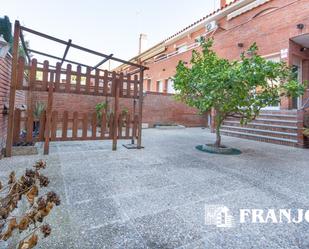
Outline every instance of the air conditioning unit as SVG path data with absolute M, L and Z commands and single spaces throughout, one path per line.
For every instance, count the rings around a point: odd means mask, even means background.
M 206 31 L 209 32 L 215 30 L 218 26 L 217 22 L 215 21 L 213 21 L 206 24 Z

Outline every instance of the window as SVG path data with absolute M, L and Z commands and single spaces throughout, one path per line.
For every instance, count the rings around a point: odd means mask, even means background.
M 167 83 L 167 93 L 174 94 L 175 93 L 174 84 L 173 80 L 171 79 L 169 79 Z
M 178 47 L 176 48 L 178 49 L 176 49 L 178 53 L 182 53 L 187 51 L 187 45 L 185 44 L 186 45 L 182 45 Z
M 265 60 L 270 61 L 275 63 L 279 63 L 281 61 L 280 56 L 271 56 L 269 57 L 265 57 L 264 56 Z M 269 82 L 269 84 L 273 84 L 277 85 L 279 82 Z
M 203 37 L 204 36 L 200 35 L 198 36 L 193 40 L 197 43 L 201 43 L 201 42 L 203 38 Z
M 151 79 L 148 79 L 147 82 L 147 91 L 151 91 Z
M 161 81 L 157 81 L 157 86 L 156 91 L 159 92 L 163 92 L 163 82 Z
M 280 62 L 281 58 L 280 60 L 280 56 L 273 56 L 269 57 L 264 58 L 268 61 L 276 62 L 276 63 Z M 279 110 L 280 108 L 280 103 L 277 104 L 272 106 L 268 106 L 262 109 L 267 110 Z M 276 85 L 279 83 L 275 81 L 271 82 L 269 80 L 268 84 L 272 84 Z M 256 89 L 257 92 L 260 89 Z
M 166 79 L 165 81 L 164 79 L 163 93 L 167 93 L 168 91 L 168 79 Z
M 274 62 L 275 63 L 279 63 L 281 60 L 279 56 L 272 56 L 270 57 L 269 57 L 264 58 L 268 61 Z M 276 85 L 278 85 L 279 82 L 269 82 L 269 84 L 273 84 L 272 83 Z
M 158 61 L 162 60 L 168 57 L 167 56 L 166 54 L 161 54 L 157 56 L 154 58 L 155 63 L 157 61 Z
M 266 57 L 265 59 L 268 61 L 276 62 L 280 62 L 281 60 L 279 56 L 274 56 L 270 57 Z

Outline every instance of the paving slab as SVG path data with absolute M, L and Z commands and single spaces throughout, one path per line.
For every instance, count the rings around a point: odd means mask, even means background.
M 154 248 L 152 249 L 161 248 L 170 249 L 179 247 L 179 246 L 201 239 L 201 236 L 198 230 L 186 223 L 176 212 L 169 210 L 156 214 L 148 215 L 134 219 L 133 223 L 140 234 L 143 238 L 148 248 Z
M 98 248 L 99 249 L 123 249 L 125 248 L 144 249 L 148 247 L 144 243 L 144 241 L 133 226 L 128 222 L 124 223 L 115 223 L 100 227 L 87 230 L 81 233 L 77 241 L 76 240 L 75 248 L 90 249 Z

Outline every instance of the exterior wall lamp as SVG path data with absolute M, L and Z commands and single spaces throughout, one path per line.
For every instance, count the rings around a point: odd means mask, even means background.
M 304 29 L 305 25 L 303 23 L 299 23 L 298 25 L 297 23 L 297 29 L 301 29 L 300 30 Z
M 4 39 L 3 35 L 0 35 L 0 58 L 5 58 L 7 54 L 8 53 L 10 48 L 10 44 Z

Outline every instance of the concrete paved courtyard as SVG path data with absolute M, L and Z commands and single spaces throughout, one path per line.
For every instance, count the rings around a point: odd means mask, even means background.
M 127 150 L 121 146 L 125 141 L 119 141 L 118 151 L 112 153 L 110 141 L 64 142 L 52 143 L 49 157 L 39 155 L 0 160 L 1 180 L 12 168 L 18 172 L 30 167 L 39 158 L 47 159 L 48 167 L 45 171 L 51 181 L 49 189 L 58 192 L 62 199 L 62 205 L 56 208 L 48 219 L 53 229 L 51 236 L 40 243 L 40 248 L 60 249 L 75 248 L 105 248 L 109 249 L 120 248 L 126 249 L 151 248 L 180 248 L 184 249 L 219 248 L 284 248 L 288 249 L 309 248 L 309 223 L 303 222 L 296 224 L 256 224 L 251 223 L 239 224 L 239 209 L 281 209 L 292 209 L 293 214 L 299 209 L 309 209 L 309 151 L 295 148 L 245 140 L 223 136 L 223 144 L 241 149 L 243 154 L 235 156 L 221 156 L 196 151 L 195 145 L 212 142 L 215 136 L 208 131 L 198 128 L 174 130 L 161 130 L 151 129 L 143 131 L 143 150 Z M 205 225 L 205 205 L 218 205 L 228 207 L 234 218 L 233 228 L 221 228 L 214 225 Z

